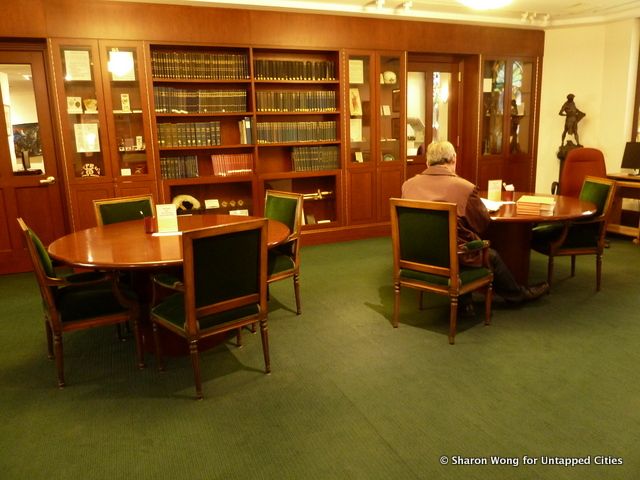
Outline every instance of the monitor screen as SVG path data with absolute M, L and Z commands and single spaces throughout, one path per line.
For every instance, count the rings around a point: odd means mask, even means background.
M 621 168 L 625 168 L 637 170 L 640 169 L 640 142 L 627 142 L 624 152 Z

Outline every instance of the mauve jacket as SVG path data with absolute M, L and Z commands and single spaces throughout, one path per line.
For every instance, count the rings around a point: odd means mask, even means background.
M 457 229 L 458 245 L 464 244 L 470 241 L 480 239 L 480 235 L 484 232 L 490 221 L 490 215 L 479 197 L 477 186 L 453 173 L 446 167 L 442 165 L 435 165 L 429 167 L 421 173 L 406 181 L 402 187 L 402 197 L 406 199 L 447 202 L 456 204 L 457 208 L 458 225 Z M 460 256 L 460 262 L 465 265 L 476 266 L 481 265 L 481 251 Z

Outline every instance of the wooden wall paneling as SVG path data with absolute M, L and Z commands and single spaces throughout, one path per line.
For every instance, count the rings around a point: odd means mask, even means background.
M 459 174 L 476 184 L 479 180 L 479 167 L 478 162 L 481 157 L 480 136 L 480 106 L 479 102 L 481 87 L 480 56 L 476 55 L 468 55 L 462 60 L 460 68 L 462 80 L 460 85 L 459 114 L 460 127 L 458 131 L 460 135 L 460 148 L 458 154 L 458 162 Z
M 5 30 L 46 37 L 102 38 L 230 45 L 249 45 L 311 48 L 315 49 L 358 48 L 419 51 L 460 54 L 487 53 L 504 56 L 513 55 L 536 56 L 542 54 L 544 47 L 544 31 L 403 20 L 343 16 L 309 13 L 281 12 L 226 8 L 115 2 L 105 0 L 86 2 L 79 0 L 25 0 L 12 7 L 16 19 L 25 18 L 25 24 L 32 10 L 36 12 L 37 22 L 31 28 L 13 27 Z
M 350 168 L 347 174 L 347 221 L 349 224 L 374 222 L 376 217 L 375 192 L 375 170 L 372 168 Z
M 20 2 L 11 2 L 7 0 L 3 2 L 0 8 L 0 31 L 2 37 L 42 38 L 46 37 L 47 26 L 46 7 L 46 0 L 20 0 Z
M 400 198 L 402 194 L 401 186 L 404 178 L 404 172 L 402 166 L 395 166 L 392 168 L 379 168 L 377 177 L 378 221 L 390 221 L 390 209 L 389 198 Z
M 95 215 L 93 205 L 93 200 L 111 198 L 114 196 L 114 187 L 112 182 L 106 183 L 87 182 L 86 184 L 76 184 L 70 186 L 72 226 L 72 229 L 75 231 L 96 226 Z

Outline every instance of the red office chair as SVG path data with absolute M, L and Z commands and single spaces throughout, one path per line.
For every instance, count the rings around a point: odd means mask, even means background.
M 579 196 L 585 177 L 590 176 L 606 178 L 606 170 L 604 156 L 600 150 L 594 148 L 580 147 L 569 151 L 563 163 L 561 172 L 559 182 L 553 182 L 551 190 L 553 194 L 558 194 L 575 197 Z

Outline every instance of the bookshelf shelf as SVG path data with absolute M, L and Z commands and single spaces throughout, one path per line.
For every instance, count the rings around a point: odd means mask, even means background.
M 149 45 L 149 49 L 155 142 L 157 162 L 163 167 L 162 193 L 164 202 L 169 202 L 175 195 L 188 193 L 203 202 L 208 197 L 233 198 L 242 196 L 251 213 L 261 213 L 265 189 L 271 188 L 295 192 L 337 191 L 341 183 L 341 111 L 339 61 L 339 51 L 307 51 L 297 50 L 171 45 Z M 193 135 L 180 138 L 173 130 L 188 130 L 201 122 L 214 122 L 217 129 L 211 145 L 193 141 Z M 316 201 L 314 208 L 317 218 L 328 219 L 335 224 L 340 218 L 340 206 L 334 197 Z M 202 67 L 202 58 L 210 58 L 212 67 Z M 189 170 L 181 166 L 175 171 L 181 163 L 192 165 Z M 205 79 L 207 68 L 215 72 Z M 232 174 L 247 170 L 252 174 Z M 231 66 L 227 68 L 226 61 L 229 57 Z M 215 78 L 219 74 L 225 78 Z

